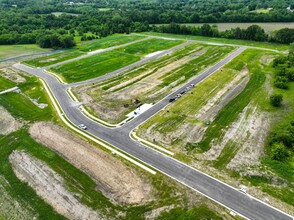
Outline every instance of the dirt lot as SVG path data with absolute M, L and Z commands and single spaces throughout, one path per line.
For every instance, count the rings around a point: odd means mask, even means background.
M 150 185 L 141 177 L 137 173 L 130 169 L 120 161 L 112 156 L 92 145 L 82 140 L 63 128 L 51 123 L 36 123 L 30 127 L 30 135 L 42 144 L 56 151 L 78 168 L 84 171 L 96 181 L 97 185 L 97 190 L 99 190 L 113 202 L 130 203 L 143 203 L 150 200 L 151 185 Z
M 36 191 L 37 194 L 41 197 L 48 203 L 59 213 L 65 216 L 70 219 L 81 219 L 90 220 L 101 219 L 101 216 L 100 216 L 90 208 L 84 205 L 76 199 L 74 194 L 68 191 L 66 186 L 65 186 L 63 178 L 55 172 L 43 162 L 37 159 L 22 151 L 15 151 L 9 156 L 9 160 L 12 165 L 14 172 L 19 179 L 25 182 Z
M 6 135 L 19 129 L 22 125 L 22 123 L 21 123 L 12 117 L 8 111 L 1 106 L 0 107 L 0 135 Z
M 19 74 L 23 72 L 19 72 L 21 71 L 15 69 L 11 67 L 7 68 L 4 68 L 0 69 L 0 75 L 8 79 L 9 80 L 10 80 L 17 83 L 25 82 L 26 81 L 24 77 Z

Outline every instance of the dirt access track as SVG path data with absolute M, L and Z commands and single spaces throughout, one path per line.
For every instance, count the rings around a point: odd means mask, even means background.
M 76 167 L 82 170 L 94 179 L 97 184 L 97 190 L 101 191 L 111 201 L 115 203 L 141 204 L 150 200 L 151 185 L 147 184 L 145 179 L 129 168 L 119 160 L 98 148 L 77 137 L 65 129 L 51 123 L 40 122 L 32 125 L 29 130 L 32 137 L 42 144 L 57 152 Z

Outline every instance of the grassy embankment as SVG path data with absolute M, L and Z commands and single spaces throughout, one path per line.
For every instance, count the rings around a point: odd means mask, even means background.
M 94 40 L 87 42 L 79 43 L 75 48 L 56 53 L 48 56 L 44 56 L 30 60 L 24 61 L 24 63 L 33 66 L 37 67 L 41 67 L 48 66 L 54 64 L 71 59 L 72 59 L 85 54 L 88 52 L 100 49 L 103 49 L 128 43 L 145 38 L 141 36 L 131 35 L 123 35 L 117 34 L 115 35 L 109 36 L 105 38 Z
M 142 32 L 142 34 L 147 35 L 163 37 L 168 37 L 181 39 L 192 40 L 202 41 L 214 43 L 227 44 L 241 45 L 262 48 L 270 49 L 274 50 L 283 51 L 288 50 L 288 45 L 280 44 L 265 42 L 260 42 L 244 40 L 228 39 L 222 38 L 218 38 L 199 36 L 183 35 L 171 34 L 152 32 Z
M 13 82 L 12 81 L 8 80 L 5 78 L 0 76 L 0 92 L 7 89 L 8 89 L 13 87 L 17 84 Z
M 128 65 L 140 60 L 144 56 L 148 54 L 153 52 L 167 49 L 177 45 L 184 41 L 176 41 L 156 39 L 149 39 L 142 42 L 135 43 L 122 48 L 117 49 L 100 54 L 98 54 L 59 66 L 52 68 L 51 71 L 59 74 L 68 82 L 76 82 L 85 80 L 100 76 Z

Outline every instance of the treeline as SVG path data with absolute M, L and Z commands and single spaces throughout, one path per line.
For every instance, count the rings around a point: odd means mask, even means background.
M 42 48 L 68 48 L 72 47 L 76 45 L 76 43 L 73 36 L 68 34 L 68 32 L 62 29 L 61 30 L 41 31 L 34 31 L 31 33 L 18 34 L 17 32 L 12 32 L 5 34 L 1 34 L 0 37 L 0 45 L 24 44 L 37 44 Z
M 196 35 L 214 37 L 218 37 L 232 39 L 238 39 L 258 41 L 265 41 L 281 43 L 288 44 L 294 42 L 294 29 L 285 28 L 280 30 L 276 32 L 271 35 L 266 34 L 264 30 L 260 26 L 256 25 L 249 26 L 247 29 L 235 28 L 221 32 L 218 29 L 215 25 L 212 26 L 208 24 L 204 24 L 201 26 L 191 26 L 183 25 L 172 23 L 168 25 L 152 26 L 152 30 L 156 32 L 167 33 L 179 34 L 190 35 Z
M 135 22 L 147 22 L 150 24 L 168 24 L 172 22 L 179 23 L 193 23 L 236 22 L 289 22 L 294 21 L 294 14 L 289 10 L 293 9 L 294 9 L 294 4 L 292 0 L 266 0 L 268 1 L 258 0 L 235 1 L 231 0 L 208 0 L 204 1 L 192 0 L 156 0 L 152 1 L 140 0 L 133 1 L 125 0 L 89 0 L 85 1 L 79 0 L 75 1 L 55 0 L 37 1 L 39 0 L 0 0 L 0 7 L 7 9 L 23 9 L 28 14 L 43 14 L 58 11 L 82 14 L 87 14 L 89 11 L 94 12 L 101 8 L 110 8 L 112 11 L 124 13 L 122 14 Z M 259 12 L 258 9 L 265 9 L 264 13 Z M 73 2 L 73 4 L 66 4 L 69 2 Z
M 294 119 L 287 121 L 283 123 L 278 126 L 269 134 L 268 153 L 271 158 L 275 160 L 282 161 L 286 160 L 288 158 L 293 155 L 294 151 Z M 290 47 L 288 56 L 282 56 L 275 58 L 273 62 L 273 66 L 275 70 L 274 80 L 274 84 L 277 88 L 284 89 L 289 89 L 289 82 L 294 81 L 294 44 L 292 43 Z M 280 95 L 281 99 L 283 97 Z

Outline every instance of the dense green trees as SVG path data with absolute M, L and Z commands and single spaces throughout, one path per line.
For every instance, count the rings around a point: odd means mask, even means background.
M 156 0 L 152 1 L 142 0 L 131 1 L 127 0 L 110 0 L 106 1 L 94 0 L 72 0 L 73 4 L 69 4 L 67 0 L 46 0 L 42 1 L 36 0 L 0 0 L 0 44 L 35 43 L 39 34 L 54 30 L 59 36 L 74 35 L 76 32 L 86 40 L 92 36 L 98 37 L 104 37 L 113 33 L 124 33 L 144 31 L 150 30 L 150 24 L 159 24 L 163 23 L 172 25 L 158 28 L 158 31 L 170 33 L 175 33 L 222 37 L 263 41 L 269 38 L 259 26 L 253 26 L 245 30 L 238 28 L 223 32 L 219 32 L 216 27 L 205 25 L 200 28 L 194 28 L 175 24 L 179 23 L 204 22 L 239 22 L 294 21 L 294 14 L 285 8 L 291 4 L 292 0 L 283 0 L 281 1 L 269 0 L 265 2 L 261 0 L 254 1 L 252 0 L 242 1 L 222 0 L 218 1 L 214 0 L 201 1 L 191 0 Z M 270 38 L 271 40 L 283 43 L 289 43 L 293 41 L 293 30 L 289 29 L 283 29 Z M 45 46 L 54 41 L 54 36 L 46 37 L 38 42 Z M 262 8 L 274 8 L 266 13 L 260 13 L 256 10 Z M 73 14 L 64 14 L 57 16 L 50 13 L 58 12 L 75 13 Z M 72 43 L 66 44 L 57 42 L 52 45 L 72 45 Z M 92 32 L 92 35 L 86 34 L 87 32 Z M 68 37 L 66 42 L 71 42 Z M 52 38 L 51 41 L 45 38 Z
M 280 94 L 274 94 L 270 96 L 270 101 L 273 106 L 277 107 L 281 106 L 283 100 L 283 96 Z

